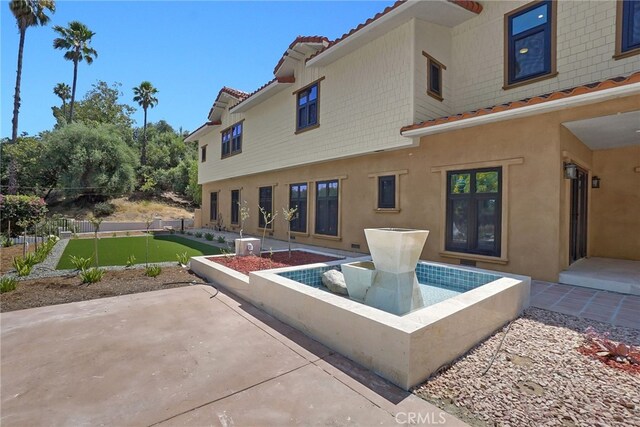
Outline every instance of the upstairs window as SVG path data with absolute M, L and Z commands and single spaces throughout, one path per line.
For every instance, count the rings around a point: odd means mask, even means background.
M 616 59 L 622 58 L 640 53 L 640 0 L 625 0 L 618 2 L 618 19 L 616 43 Z
M 319 89 L 319 83 L 315 83 L 305 88 L 297 93 L 297 108 L 296 129 L 298 132 L 311 129 L 318 126 L 318 111 Z
M 206 145 L 201 147 L 201 162 L 206 162 L 206 150 L 207 146 Z
M 536 1 L 505 15 L 505 50 L 506 70 L 505 87 L 519 83 L 537 80 L 544 77 L 551 77 L 555 75 L 555 2 L 549 1 Z
M 222 131 L 222 136 L 221 157 L 225 158 L 224 157 L 239 153 L 242 151 L 242 143 L 243 123 L 239 122 Z
M 498 257 L 501 253 L 501 168 L 488 168 L 471 170 L 453 171 L 447 173 L 446 237 L 445 248 L 449 251 L 460 252 Z
M 273 215 L 273 187 L 269 186 L 265 187 L 259 187 L 259 207 L 263 209 L 268 215 Z M 266 224 L 265 219 L 263 213 L 259 210 L 259 219 L 258 224 L 259 228 L 265 228 Z M 272 222 L 267 228 L 271 229 L 273 224 Z
M 427 94 L 432 97 L 440 101 L 443 101 L 443 85 L 442 81 L 443 77 L 443 70 L 447 70 L 445 66 L 427 53 L 423 51 L 423 56 L 427 57 Z
M 289 209 L 297 209 L 297 210 L 293 219 L 290 223 L 291 231 L 306 233 L 307 229 L 307 205 L 308 183 L 290 184 L 289 201 Z

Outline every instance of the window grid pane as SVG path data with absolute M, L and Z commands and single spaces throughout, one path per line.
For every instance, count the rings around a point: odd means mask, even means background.
M 319 91 L 318 84 L 314 84 L 314 85 L 298 93 L 297 105 L 297 120 L 296 125 L 298 131 L 318 124 L 318 99 Z
M 378 179 L 378 208 L 383 209 L 391 209 L 395 208 L 396 188 L 396 178 L 394 174 L 389 176 L 380 176 Z
M 289 207 L 292 209 L 297 208 L 296 214 L 290 224 L 291 228 L 291 231 L 302 232 L 306 232 L 307 218 L 307 184 L 294 184 L 290 186 L 290 196 Z
M 337 180 L 318 182 L 316 185 L 316 219 L 315 232 L 318 234 L 338 236 L 338 216 L 339 212 L 338 199 L 338 186 L 339 184 Z

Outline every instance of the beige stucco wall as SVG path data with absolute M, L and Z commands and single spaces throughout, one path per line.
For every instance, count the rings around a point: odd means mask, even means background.
M 229 226 L 231 189 L 241 189 L 241 199 L 247 200 L 251 215 L 245 227 L 246 232 L 258 235 L 258 187 L 274 184 L 274 208 L 280 213 L 274 224 L 274 238 L 286 239 L 286 224 L 282 218 L 281 208 L 288 204 L 288 184 L 336 178 L 341 179 L 340 212 L 340 235 L 338 239 L 313 236 L 314 212 L 314 190 L 310 183 L 308 228 L 311 234 L 295 236 L 297 242 L 351 250 L 351 244 L 358 244 L 363 252 L 367 251 L 363 229 L 369 227 L 404 227 L 429 229 L 431 233 L 422 255 L 423 259 L 457 263 L 458 259 L 441 256 L 443 244 L 441 233 L 444 222 L 442 203 L 442 174 L 433 168 L 455 165 L 460 168 L 481 166 L 486 162 L 500 163 L 507 160 L 517 160 L 508 167 L 505 207 L 507 217 L 505 263 L 478 262 L 477 267 L 528 275 L 541 280 L 557 280 L 558 273 L 567 266 L 568 213 L 566 206 L 565 180 L 562 175 L 563 150 L 577 157 L 590 157 L 591 151 L 562 126 L 562 122 L 637 109 L 640 97 L 627 98 L 515 120 L 490 124 L 422 138 L 420 146 L 275 171 L 203 184 L 203 223 L 209 218 L 209 192 L 220 191 L 219 204 L 225 226 Z M 395 213 L 381 213 L 374 210 L 376 180 L 368 175 L 408 170 L 399 177 L 400 212 Z M 603 178 L 603 187 L 594 199 L 592 229 L 598 228 L 602 222 L 597 215 L 598 200 L 616 180 L 624 181 L 630 178 L 626 175 L 611 179 L 612 168 L 603 154 L 594 156 L 594 172 Z M 616 157 L 630 170 L 639 165 L 637 153 L 634 160 L 627 154 Z M 629 257 L 634 248 L 629 244 L 608 255 Z M 618 203 L 634 199 L 627 193 L 610 196 Z M 603 252 L 590 251 L 592 255 L 609 253 L 610 244 L 604 244 Z M 624 221 L 632 222 L 633 205 Z M 603 239 L 597 238 L 591 246 L 598 246 Z M 613 199 L 606 199 L 604 205 L 612 203 Z
M 529 1 L 483 1 L 483 11 L 477 17 L 457 26 L 452 29 L 452 69 L 454 84 L 454 109 L 458 112 L 465 111 L 529 97 L 613 77 L 629 74 L 640 69 L 640 56 L 635 56 L 618 60 L 611 58 L 615 53 L 615 36 L 616 2 L 612 0 L 578 1 L 564 0 L 558 1 L 557 36 L 557 77 L 507 90 L 502 89 L 504 81 L 504 15 Z
M 604 150 L 593 151 L 593 174 L 601 178 L 601 188 L 591 190 L 591 208 L 592 212 L 590 225 L 592 230 L 590 242 L 590 256 L 597 256 L 640 260 L 640 145 Z

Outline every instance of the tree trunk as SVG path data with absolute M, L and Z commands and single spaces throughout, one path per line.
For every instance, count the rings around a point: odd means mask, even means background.
M 71 123 L 73 119 L 73 111 L 74 107 L 76 90 L 77 78 L 78 65 L 78 61 L 77 56 L 74 62 L 74 70 L 72 87 L 72 91 L 70 103 L 69 121 L 67 122 Z
M 14 101 L 14 106 L 12 124 L 12 142 L 15 143 L 17 139 L 18 133 L 18 119 L 20 104 L 20 89 L 22 68 L 23 56 L 24 44 L 26 32 L 26 26 L 20 23 L 20 34 L 18 56 L 15 90 Z
M 141 153 L 141 165 L 145 166 L 146 162 L 146 137 L 147 117 L 147 108 L 144 108 L 144 116 L 143 135 L 143 139 Z

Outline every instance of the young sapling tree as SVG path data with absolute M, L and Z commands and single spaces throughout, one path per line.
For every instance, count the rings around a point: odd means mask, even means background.
M 243 237 L 243 233 L 244 225 L 246 221 L 250 216 L 249 212 L 249 208 L 247 205 L 247 201 L 245 200 L 244 199 L 242 203 L 238 202 L 240 219 L 240 230 L 239 232 L 241 240 Z
M 264 248 L 264 242 L 267 230 L 273 222 L 277 216 L 278 212 L 274 213 L 269 212 L 264 208 L 260 206 L 259 205 L 259 209 L 263 217 L 264 222 L 263 227 L 263 231 L 261 243 L 261 248 Z M 257 255 L 260 256 L 260 254 Z
M 287 227 L 288 249 L 288 257 L 291 258 L 291 221 L 297 218 L 298 207 L 296 206 L 295 208 L 291 208 L 287 209 L 286 207 L 282 207 L 283 215 L 284 218 L 287 223 Z
M 98 218 L 94 216 L 89 217 L 90 222 L 94 228 L 94 247 L 95 261 L 96 267 L 99 267 L 98 248 L 98 235 L 101 223 L 103 222 L 103 218 Z

